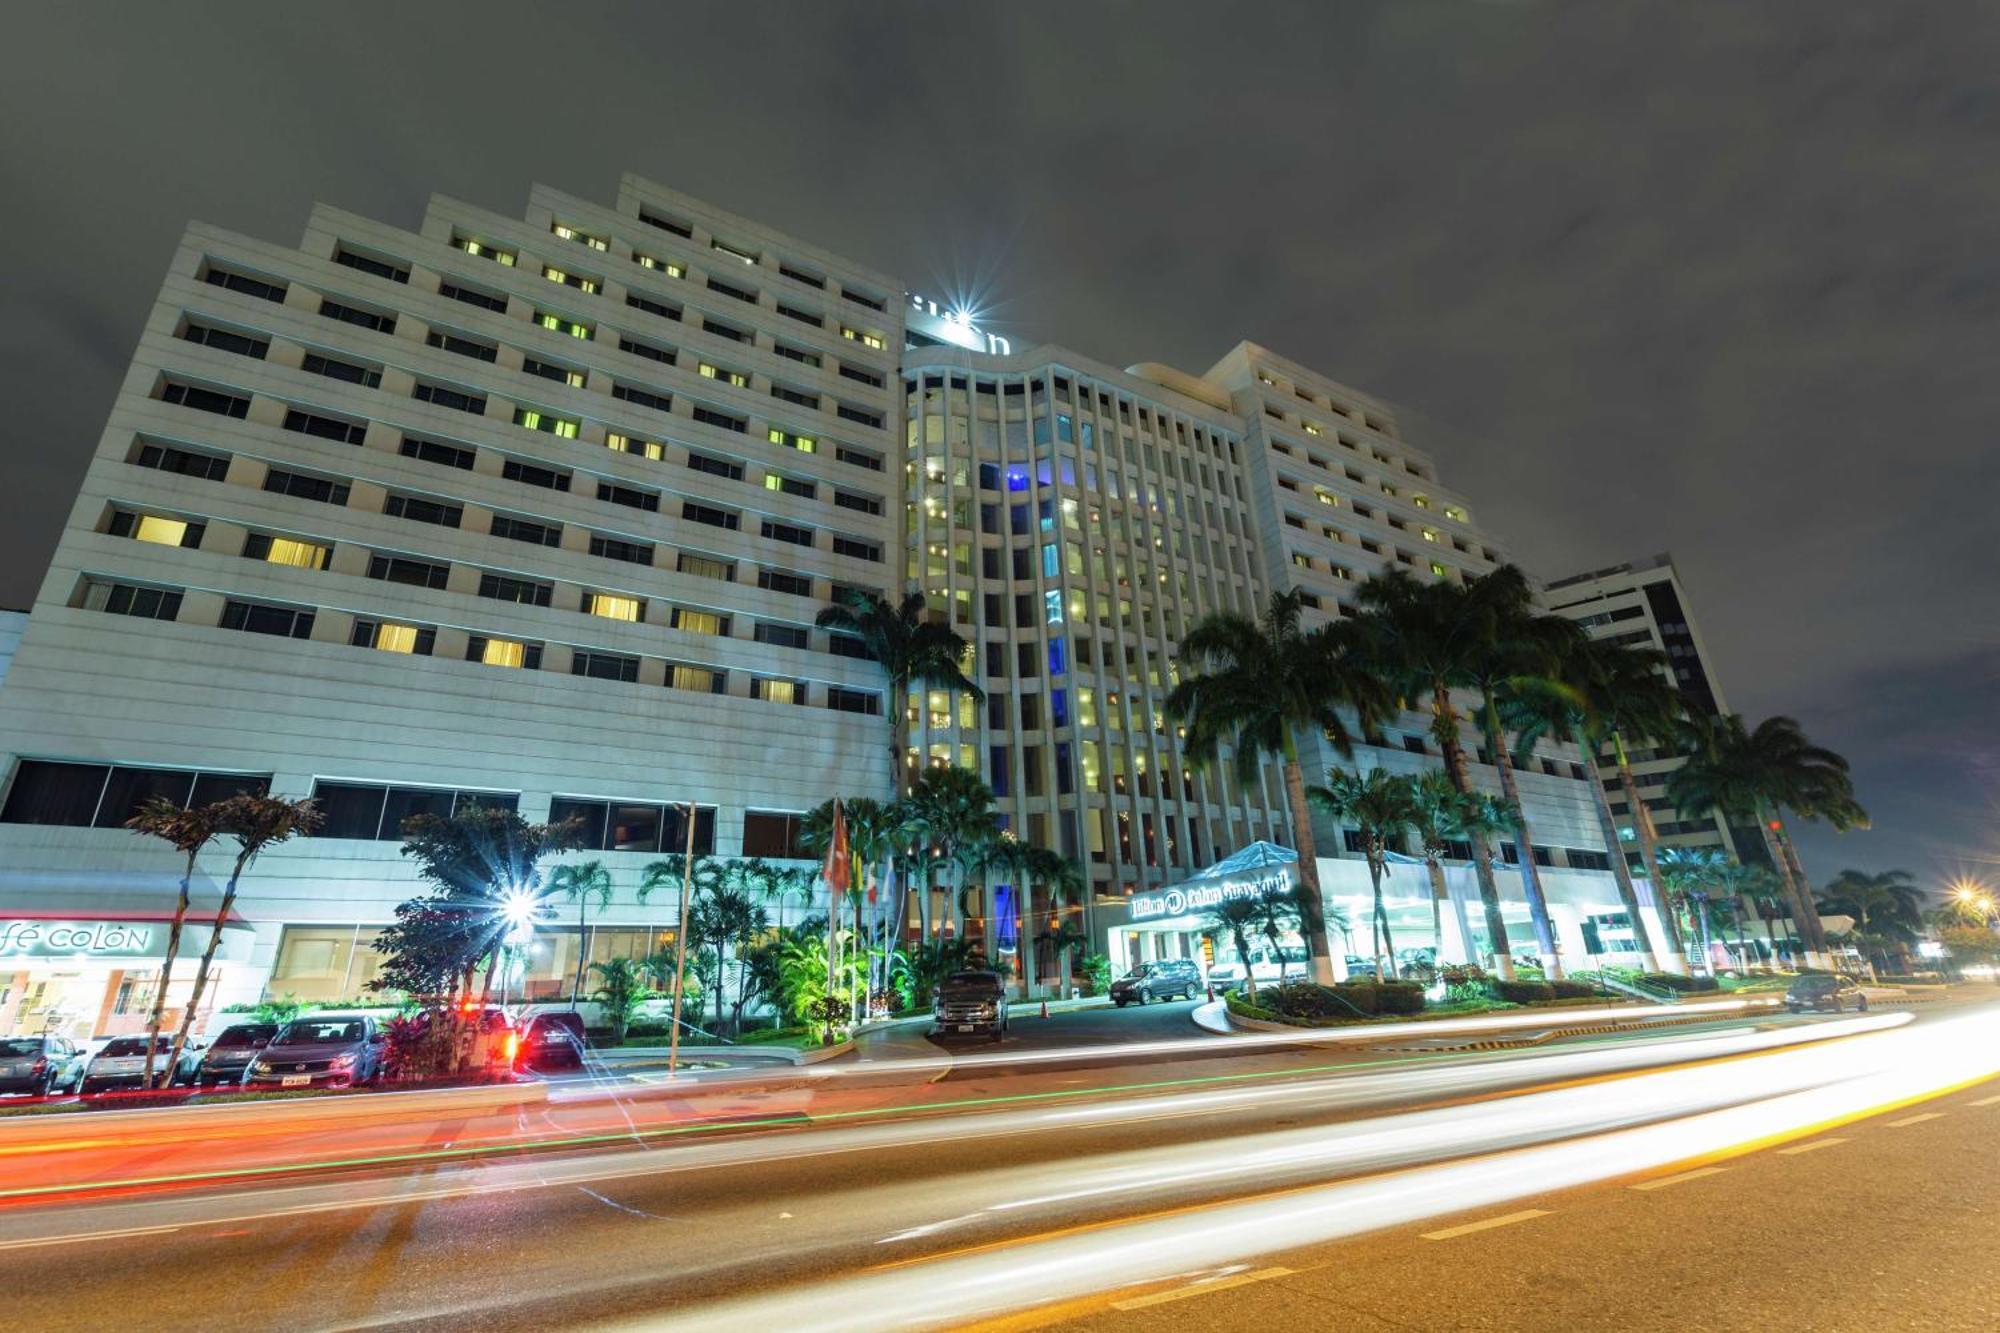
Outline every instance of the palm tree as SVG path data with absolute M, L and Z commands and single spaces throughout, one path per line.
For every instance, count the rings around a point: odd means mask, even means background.
M 1809 743 L 1795 719 L 1772 717 L 1750 730 L 1738 714 L 1712 722 L 1700 739 L 1697 752 L 1668 779 L 1668 800 L 1685 813 L 1700 814 L 1719 809 L 1727 818 L 1756 822 L 1810 952 L 1824 956 L 1826 940 L 1810 898 L 1810 887 L 1783 837 L 1777 812 L 1787 809 L 1805 820 L 1823 820 L 1838 830 L 1867 827 L 1868 816 L 1855 798 L 1847 761 L 1836 753 Z
M 1663 896 L 1670 910 L 1683 911 L 1693 932 L 1703 945 L 1703 957 L 1707 957 L 1709 908 L 1717 893 L 1727 887 L 1725 872 L 1731 864 L 1726 854 L 1716 847 L 1666 847 L 1658 852 L 1657 859 Z
M 1028 849 L 1026 879 L 1030 885 L 1041 885 L 1049 905 L 1047 916 L 1051 925 L 1041 938 L 1050 939 L 1061 937 L 1061 942 L 1053 944 L 1052 952 L 1056 955 L 1058 984 L 1069 975 L 1064 956 L 1069 949 L 1088 945 L 1089 939 L 1083 928 L 1065 919 L 1066 904 L 1073 901 L 1080 912 L 1083 906 L 1081 899 L 1088 886 L 1087 874 L 1078 862 L 1046 848 L 1032 847 Z
M 1281 980 L 1284 974 L 1283 936 L 1294 929 L 1301 919 L 1296 888 L 1267 886 L 1251 899 L 1258 910 L 1257 924 L 1280 964 Z
M 1197 769 L 1217 761 L 1226 742 L 1233 748 L 1238 780 L 1248 783 L 1258 771 L 1263 755 L 1280 758 L 1299 870 L 1301 923 L 1317 983 L 1330 984 L 1336 979 L 1299 754 L 1299 734 L 1323 735 L 1342 757 L 1351 755 L 1353 737 L 1342 710 L 1352 710 L 1364 735 L 1389 711 L 1392 700 L 1381 682 L 1362 668 L 1346 628 L 1332 624 L 1308 631 L 1302 627 L 1303 593 L 1290 589 L 1272 594 L 1265 614 L 1256 620 L 1231 612 L 1212 613 L 1195 626 L 1178 647 L 1179 681 L 1165 702 L 1168 715 L 1185 728 L 1184 754 Z
M 220 833 L 214 805 L 185 809 L 164 797 L 151 797 L 125 825 L 138 833 L 167 841 L 185 857 L 175 913 L 171 925 L 147 1027 L 147 1061 L 142 1087 L 150 1090 L 154 1085 L 154 1058 L 170 982 L 191 901 L 191 880 L 200 854 Z
M 312 834 L 322 823 L 324 818 L 312 797 L 296 800 L 244 792 L 211 805 L 220 834 L 236 843 L 237 850 L 170 1053 L 168 1070 L 177 1068 L 207 984 L 213 960 L 233 907 L 242 875 L 264 851 L 295 836 Z
M 995 828 L 993 791 L 975 772 L 957 767 L 935 767 L 924 770 L 912 785 L 905 805 L 908 835 L 923 850 L 920 907 L 927 947 L 935 947 L 930 920 L 930 889 L 939 870 L 946 872 L 947 900 L 956 912 L 963 912 L 962 889 L 971 869 L 977 866 L 978 851 L 991 837 Z
M 578 905 L 577 961 L 570 1010 L 576 1012 L 585 975 L 587 947 L 587 914 L 593 899 L 600 910 L 608 907 L 613 895 L 612 878 L 600 860 L 558 866 L 552 871 L 549 881 L 550 892 Z
M 851 856 L 862 872 L 849 887 L 846 905 L 851 911 L 856 939 L 864 939 L 880 931 L 881 919 L 872 928 L 863 922 L 864 903 L 870 901 L 870 885 L 880 886 L 888 869 L 903 852 L 907 842 L 907 812 L 902 802 L 884 802 L 864 797 L 842 797 L 839 801 Z M 808 812 L 801 822 L 799 838 L 800 850 L 822 864 L 832 840 L 835 802 L 831 798 Z M 878 918 L 896 910 L 901 904 L 884 902 L 875 904 Z M 871 989 L 875 980 L 871 961 Z M 830 914 L 836 905 L 829 903 Z
M 1908 946 L 1922 925 L 1922 895 L 1909 871 L 1891 870 L 1874 874 L 1847 868 L 1832 879 L 1820 895 L 1820 905 L 1824 910 L 1854 915 L 1858 931 L 1894 944 L 1899 954 L 1906 956 Z
M 848 590 L 843 599 L 819 611 L 815 625 L 855 636 L 881 668 L 888 684 L 886 705 L 893 790 L 898 799 L 907 790 L 907 694 L 914 685 L 984 699 L 984 693 L 964 672 L 970 645 L 945 620 L 928 614 L 924 593 L 912 590 L 896 605 L 872 591 Z
M 1005 922 L 998 919 L 998 907 L 991 894 L 992 882 L 997 879 L 1011 887 L 1014 895 L 1010 910 L 1018 914 L 1024 913 L 1022 901 L 1031 891 L 1029 880 L 1032 870 L 1032 848 L 1015 837 L 1010 830 L 1001 832 L 973 850 L 976 861 L 975 867 L 981 878 L 983 937 L 991 942 L 989 953 L 996 952 L 1005 934 Z M 1024 999 L 1030 983 L 1027 968 L 1021 967 L 1020 978 Z M 1021 940 L 1016 932 L 1017 951 Z
M 690 907 L 703 896 L 721 887 L 728 872 L 727 864 L 713 856 L 699 855 L 694 857 L 690 873 L 685 853 L 673 852 L 644 866 L 635 898 L 640 905 L 646 905 L 654 893 L 665 891 L 677 908 L 684 883 L 690 887 Z M 674 934 L 678 935 L 676 916 Z
M 1394 977 L 1394 947 L 1382 892 L 1389 850 L 1401 850 L 1415 822 L 1415 781 L 1408 776 L 1392 775 L 1379 767 L 1364 775 L 1338 768 L 1329 770 L 1326 784 L 1308 789 L 1308 800 L 1341 822 L 1354 825 L 1362 843 L 1372 887 L 1372 933 L 1377 977 Z
M 1039 941 L 1048 945 L 1056 966 L 1056 979 L 1059 991 L 1068 989 L 1062 984 L 1071 974 L 1068 966 L 1070 951 L 1087 947 L 1090 941 L 1088 934 L 1073 921 L 1057 918 L 1038 936 Z
M 1510 828 L 1511 814 L 1504 801 L 1485 792 L 1459 790 L 1446 772 L 1431 768 L 1415 778 L 1411 795 L 1411 826 L 1418 837 L 1432 886 L 1434 938 L 1437 944 L 1439 964 L 1443 962 L 1443 907 L 1450 897 L 1443 864 L 1456 840 L 1470 844 Z M 1473 960 L 1474 945 L 1461 917 L 1460 923 L 1467 963 Z
M 601 984 L 594 997 L 600 1002 L 611 1029 L 613 1045 L 622 1044 L 632 1016 L 645 998 L 643 966 L 631 959 L 621 957 L 590 965 L 590 970 L 597 975 Z
M 1203 934 L 1211 938 L 1226 935 L 1232 940 L 1242 963 L 1248 995 L 1253 999 L 1257 993 L 1249 938 L 1250 932 L 1261 928 L 1263 908 L 1254 898 L 1225 898 L 1210 907 L 1204 915 Z

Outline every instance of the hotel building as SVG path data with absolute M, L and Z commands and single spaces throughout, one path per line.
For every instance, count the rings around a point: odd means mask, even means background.
M 1383 567 L 1463 579 L 1500 558 L 1426 457 L 1400 440 L 1390 408 L 1246 342 L 1199 377 L 1152 364 L 1121 370 L 1052 346 L 1019 351 L 882 273 L 632 176 L 609 208 L 536 186 L 520 219 L 436 197 L 413 232 L 320 206 L 294 248 L 190 226 L 139 341 L 0 695 L 0 964 L 0 1031 L 55 1027 L 92 1036 L 142 1026 L 178 875 L 173 853 L 121 827 L 148 795 L 195 802 L 246 789 L 319 799 L 327 827 L 265 854 L 224 931 L 214 1005 L 285 995 L 321 1001 L 361 997 L 378 964 L 369 940 L 419 884 L 398 850 L 401 820 L 474 802 L 511 806 L 530 819 L 577 817 L 614 878 L 614 900 L 589 927 L 542 931 L 529 986 L 553 992 L 577 960 L 650 953 L 677 904 L 637 894 L 645 865 L 682 844 L 691 802 L 698 850 L 723 855 L 795 856 L 798 816 L 831 794 L 888 795 L 883 709 L 911 710 L 913 763 L 959 763 L 988 777 L 1011 830 L 1081 861 L 1092 884 L 1084 904 L 1053 903 L 1039 891 L 989 896 L 982 934 L 1038 986 L 1053 966 L 1036 939 L 1066 909 L 1125 959 L 1188 951 L 1195 922 L 1147 910 L 1145 900 L 1247 844 L 1291 841 L 1276 774 L 1193 773 L 1162 710 L 1177 639 L 1211 610 L 1256 611 L 1272 587 L 1298 585 L 1331 617 L 1354 582 Z M 971 642 L 986 701 L 890 698 L 861 645 L 813 626 L 815 612 L 847 588 L 896 593 L 914 583 Z M 1616 908 L 1576 754 L 1553 749 L 1522 782 L 1573 953 L 1582 920 Z M 1360 760 L 1403 769 L 1434 761 L 1421 719 Z M 1331 893 L 1352 897 L 1360 865 L 1331 827 L 1319 839 Z M 1415 873 L 1398 875 L 1396 910 L 1428 931 L 1428 897 Z M 224 859 L 205 859 L 197 899 L 212 905 Z

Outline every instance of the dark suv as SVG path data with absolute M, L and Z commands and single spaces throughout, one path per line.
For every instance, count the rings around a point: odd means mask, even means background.
M 273 1022 L 232 1023 L 214 1039 L 196 1067 L 193 1082 L 198 1087 L 239 1084 L 248 1065 L 276 1037 L 280 1024 Z
M 1839 1013 L 1850 1004 L 1857 1010 L 1864 1012 L 1869 1008 L 1868 996 L 1855 979 L 1845 975 L 1812 974 L 1796 978 L 1788 989 L 1785 999 L 1787 1009 L 1795 1014 L 1807 1009 L 1829 1009 Z
M 1114 982 L 1108 994 L 1119 1008 L 1135 1001 L 1142 1004 L 1151 999 L 1191 998 L 1203 989 L 1204 984 L 1198 966 L 1190 959 L 1173 959 L 1145 963 L 1128 975 Z

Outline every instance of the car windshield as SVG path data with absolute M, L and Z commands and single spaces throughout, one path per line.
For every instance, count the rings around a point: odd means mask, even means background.
M 0 1041 L 0 1058 L 9 1057 L 33 1057 L 42 1055 L 43 1045 L 41 1039 L 10 1039 Z
M 1809 992 L 1834 989 L 1838 983 L 1831 977 L 1807 977 L 1799 979 L 1793 983 L 1793 990 Z
M 213 1048 L 231 1048 L 257 1045 L 269 1042 L 278 1029 L 276 1024 L 239 1024 L 226 1029 L 212 1042 Z
M 357 1042 L 363 1040 L 365 1025 L 359 1020 L 343 1021 L 293 1022 L 271 1044 L 275 1046 L 290 1046 L 316 1044 Z
M 941 993 L 956 998 L 989 998 L 999 995 L 1000 988 L 997 976 L 985 973 L 961 973 L 948 976 L 941 986 Z
M 147 1052 L 147 1038 L 141 1037 L 125 1037 L 114 1039 L 103 1048 L 101 1054 L 110 1057 L 119 1057 L 142 1056 Z M 161 1052 L 169 1051 L 172 1039 L 163 1035 L 157 1038 L 155 1049 Z

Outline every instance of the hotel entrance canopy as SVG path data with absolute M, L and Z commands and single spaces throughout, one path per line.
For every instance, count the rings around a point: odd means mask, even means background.
M 1180 883 L 1157 892 L 1135 895 L 1127 901 L 1128 923 L 1134 929 L 1181 931 L 1198 929 L 1208 909 L 1220 902 L 1237 898 L 1254 898 L 1272 890 L 1289 890 L 1298 882 L 1297 853 L 1268 841 L 1257 840 Z

